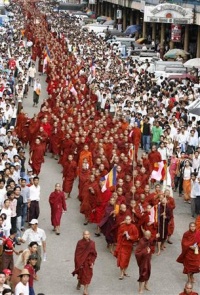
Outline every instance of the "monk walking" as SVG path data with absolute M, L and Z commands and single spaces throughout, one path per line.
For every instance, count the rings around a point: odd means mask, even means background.
M 185 286 L 184 291 L 179 294 L 180 295 L 198 295 L 198 293 L 193 291 L 193 289 L 192 291 L 193 287 L 191 283 L 186 283 Z
M 56 235 L 60 235 L 60 227 L 61 219 L 63 211 L 67 211 L 65 196 L 63 191 L 61 191 L 61 187 L 60 184 L 57 183 L 55 186 L 55 191 L 51 193 L 49 197 L 49 201 L 51 209 L 51 222 L 54 228 L 53 230 L 56 232 Z
M 135 250 L 135 255 L 136 259 L 139 269 L 139 280 L 138 278 L 139 284 L 139 294 L 143 294 L 144 289 L 149 290 L 148 283 L 151 273 L 151 259 L 152 253 L 154 253 L 155 244 L 156 240 L 151 239 L 151 232 L 148 230 L 144 232 L 144 237 L 140 239 L 140 240 Z M 155 236 L 158 237 L 159 233 Z
M 84 290 L 83 295 L 88 295 L 88 287 L 91 281 L 93 274 L 93 269 L 94 263 L 97 257 L 97 254 L 95 246 L 95 242 L 90 239 L 90 235 L 89 231 L 84 231 L 83 234 L 83 239 L 79 240 L 76 247 L 74 260 L 75 262 L 75 269 L 72 274 L 74 275 L 77 274 L 78 283 L 77 286 L 77 290 L 80 290 L 82 284 L 84 286 Z
M 199 251 L 200 241 L 200 232 L 196 230 L 196 226 L 194 222 L 189 223 L 189 230 L 187 231 L 183 234 L 182 243 L 182 252 L 178 258 L 177 257 L 177 262 L 182 263 L 184 267 L 183 272 L 185 274 L 187 274 L 188 278 L 188 283 L 194 284 L 193 283 L 195 282 L 194 277 L 194 273 L 199 273 L 200 271 L 200 255 Z
M 137 122 L 135 122 L 134 126 L 129 136 L 131 141 L 133 144 L 135 148 L 135 159 L 137 162 L 137 159 L 138 151 L 141 140 L 141 131 L 139 127 L 138 126 Z
M 44 149 L 42 144 L 40 138 L 36 138 L 35 143 L 31 148 L 30 153 L 30 161 L 29 161 L 31 166 L 33 170 L 33 173 L 37 175 L 38 176 L 40 172 L 42 163 L 44 162 Z
M 121 225 L 118 232 L 117 241 L 117 246 L 114 255 L 117 259 L 117 266 L 121 268 L 120 269 L 121 273 L 119 279 L 123 281 L 124 277 L 128 277 L 128 274 L 126 273 L 129 263 L 132 252 L 133 247 L 133 243 L 138 240 L 138 235 L 139 237 L 138 231 L 135 225 L 131 223 L 131 218 L 130 216 L 126 216 L 125 221 L 125 223 Z
M 73 156 L 70 154 L 68 157 L 68 159 L 64 165 L 63 172 L 63 190 L 66 196 L 66 200 L 69 197 L 72 190 L 74 181 L 77 175 L 77 165 L 75 161 L 73 160 Z

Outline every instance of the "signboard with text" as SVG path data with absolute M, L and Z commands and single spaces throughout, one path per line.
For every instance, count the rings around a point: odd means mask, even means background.
M 178 5 L 168 3 L 164 3 L 156 6 L 145 6 L 144 11 L 144 21 L 147 22 L 165 23 L 178 24 L 192 24 L 194 19 L 193 10 L 190 8 L 184 8 Z
M 122 10 L 117 10 L 116 13 L 116 19 L 122 19 Z
M 173 24 L 171 26 L 171 41 L 176 42 L 181 42 L 181 25 L 177 25 Z

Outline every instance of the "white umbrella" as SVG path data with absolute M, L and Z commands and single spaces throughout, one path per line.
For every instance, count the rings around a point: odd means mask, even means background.
M 28 41 L 27 44 L 28 47 L 30 47 L 34 44 L 33 43 L 32 41 Z
M 195 59 L 191 59 L 184 63 L 184 66 L 188 68 L 194 68 L 192 67 L 199 68 L 200 68 L 200 58 L 193 58 Z

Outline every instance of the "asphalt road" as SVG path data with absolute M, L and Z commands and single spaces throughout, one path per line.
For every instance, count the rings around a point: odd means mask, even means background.
M 91 224 L 87 226 L 83 225 L 84 218 L 79 212 L 79 202 L 77 199 L 77 180 L 75 183 L 71 197 L 67 202 L 68 209 L 66 214 L 63 214 L 61 228 L 61 236 L 56 236 L 52 229 L 50 218 L 50 209 L 48 201 L 48 197 L 53 190 L 56 182 L 62 182 L 61 166 L 57 164 L 56 160 L 52 159 L 50 154 L 47 154 L 40 174 L 41 196 L 40 206 L 41 212 L 39 219 L 39 226 L 45 230 L 47 237 L 47 261 L 42 263 L 42 267 L 39 273 L 39 281 L 35 283 L 35 289 L 36 293 L 43 293 L 46 295 L 69 295 L 82 294 L 84 290 L 78 291 L 76 289 L 77 280 L 71 274 L 74 268 L 74 252 L 77 241 L 82 237 L 82 231 L 88 229 L 91 233 L 91 238 L 95 240 L 98 256 L 94 268 L 94 276 L 88 292 L 92 295 L 123 295 L 138 294 L 138 268 L 133 254 L 128 271 L 130 277 L 121 281 L 118 279 L 119 275 L 119 271 L 116 265 L 116 259 L 108 251 L 106 247 L 106 243 L 103 236 L 97 238 L 94 235 L 95 229 L 95 225 Z M 152 291 L 146 291 L 145 294 L 164 295 L 176 295 L 181 292 L 186 281 L 186 277 L 182 272 L 182 265 L 177 263 L 176 259 L 180 253 L 181 247 L 180 243 L 183 232 L 187 230 L 189 222 L 193 220 L 190 215 L 190 205 L 183 203 L 183 200 L 175 195 L 176 202 L 175 217 L 175 232 L 172 238 L 173 245 L 167 244 L 166 250 L 162 252 L 160 256 L 154 255 L 152 259 L 152 273 L 149 285 Z M 33 88 L 31 88 L 27 99 L 23 102 L 24 108 L 30 117 L 35 113 L 39 112 L 39 108 L 33 108 L 32 105 Z M 45 76 L 40 77 L 42 85 L 42 91 L 40 99 L 40 103 L 45 98 L 47 98 Z M 196 275 L 197 282 L 195 283 L 194 290 L 200 292 L 200 280 L 199 275 Z M 24 244 L 21 248 L 25 248 Z

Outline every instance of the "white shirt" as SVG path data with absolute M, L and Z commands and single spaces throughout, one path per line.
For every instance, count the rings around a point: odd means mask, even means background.
M 32 78 L 34 78 L 36 73 L 36 68 L 34 67 L 30 67 L 28 71 L 28 75 Z
M 191 177 L 192 168 L 190 167 L 186 167 L 184 168 L 183 179 L 185 180 L 189 180 Z
M 0 130 L 0 142 L 2 142 L 3 144 L 4 138 L 6 135 L 6 128 L 5 127 L 1 127 Z
M 7 230 L 11 229 L 11 215 L 12 213 L 10 208 L 6 209 L 7 208 L 3 208 L 1 212 L 2 213 L 0 214 L 5 213 L 7 217 L 5 221 L 3 222 L 6 222 L 2 225 L 4 225 L 4 229 Z
M 166 162 L 167 158 L 167 150 L 164 146 L 164 148 L 158 148 L 158 151 L 161 155 L 162 160 L 165 160 Z
M 198 146 L 198 138 L 194 137 L 196 136 L 191 136 L 191 134 L 188 138 L 188 145 L 196 147 Z
M 12 148 L 12 150 L 7 149 L 5 152 L 8 154 L 8 159 L 12 160 L 10 161 L 13 162 L 13 158 L 16 154 L 17 156 L 17 152 L 16 148 Z
M 198 171 L 200 166 L 200 159 L 198 158 L 193 158 L 192 165 L 193 171 L 195 168 L 197 172 Z
M 22 294 L 25 295 L 29 295 L 29 284 L 28 282 L 25 286 L 22 282 L 20 282 L 16 285 L 15 290 L 15 291 L 14 295 L 18 295 Z
M 41 84 L 39 82 L 35 81 L 34 86 L 34 90 L 35 92 L 38 88 L 41 92 Z
M 4 208 L 3 207 L 6 194 L 7 190 L 6 192 L 5 185 L 3 189 L 0 189 L 0 209 Z
M 36 187 L 35 185 L 31 185 L 30 188 L 30 200 L 33 201 L 40 201 L 40 185 L 39 185 Z
M 1 290 L 0 293 L 1 295 L 4 289 L 10 289 L 10 286 L 6 284 L 3 284 L 2 292 Z
M 44 230 L 39 228 L 37 228 L 37 231 L 33 231 L 33 229 L 31 228 L 29 229 L 27 229 L 24 233 L 22 237 L 22 240 L 27 241 L 28 245 L 29 244 L 34 241 L 38 243 L 39 246 L 42 246 L 42 242 L 46 241 L 46 235 Z

